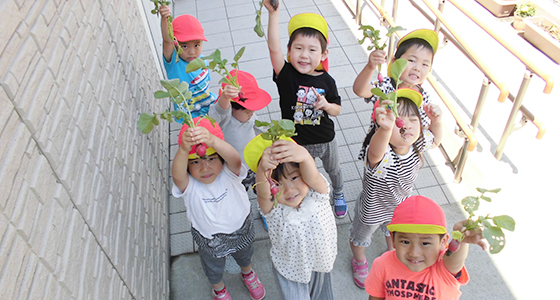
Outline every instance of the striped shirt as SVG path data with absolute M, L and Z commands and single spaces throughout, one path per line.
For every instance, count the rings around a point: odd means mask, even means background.
M 420 156 L 415 153 L 412 146 L 407 154 L 401 155 L 394 152 L 390 145 L 388 145 L 384 157 L 375 167 L 371 168 L 367 162 L 365 162 L 363 181 L 363 187 L 360 197 L 362 204 L 359 211 L 360 220 L 365 224 L 370 225 L 382 224 L 391 220 L 394 211 L 398 204 L 411 195 L 414 182 L 418 174 L 420 166 Z M 419 138 L 415 143 L 420 152 L 424 152 L 431 148 L 433 144 L 433 133 L 425 128 L 423 131 L 423 139 Z

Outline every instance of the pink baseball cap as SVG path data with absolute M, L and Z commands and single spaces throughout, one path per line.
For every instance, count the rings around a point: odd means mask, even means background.
M 233 69 L 228 76 L 229 80 L 237 74 L 237 81 L 241 89 L 241 97 L 237 97 L 232 99 L 232 101 L 237 103 L 242 106 L 246 109 L 253 111 L 257 111 L 267 106 L 271 101 L 271 96 L 264 90 L 259 87 L 256 80 L 253 75 L 247 72 Z M 222 83 L 222 89 L 227 84 Z M 222 93 L 220 90 L 220 95 Z
M 193 119 L 193 123 L 197 123 L 200 119 L 200 121 L 197 126 L 201 126 L 209 130 L 209 132 L 224 141 L 224 136 L 221 128 L 217 122 L 213 124 L 210 120 L 202 117 L 198 117 Z M 196 146 L 198 145 L 193 145 L 189 153 L 189 159 L 195 159 L 199 157 L 196 153 Z M 186 124 L 184 124 L 181 129 L 178 138 L 179 147 L 182 142 L 182 134 L 190 127 Z M 208 156 L 213 154 L 217 152 L 212 148 L 208 147 L 206 151 L 206 156 Z M 206 145 L 205 143 L 201 143 Z
M 185 14 L 186 15 L 181 15 L 175 18 L 172 23 L 173 27 L 173 32 L 176 39 L 180 42 L 185 42 L 194 40 L 198 40 L 207 41 L 204 35 L 204 30 L 201 24 L 194 16 Z
M 414 233 L 423 234 L 443 234 L 447 233 L 446 226 L 446 219 L 445 214 L 440 205 L 433 200 L 423 196 L 417 195 L 406 199 L 398 205 L 393 214 L 391 222 L 387 225 L 387 229 L 392 232 Z

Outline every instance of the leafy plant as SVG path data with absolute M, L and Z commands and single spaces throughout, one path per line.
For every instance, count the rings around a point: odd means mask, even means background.
M 536 13 L 536 6 L 534 3 L 530 2 L 526 2 L 526 3 L 516 5 L 515 15 L 525 18 L 526 17 L 531 17 L 535 15 Z
M 515 220 L 511 217 L 507 215 L 503 215 L 491 217 L 489 214 L 484 216 L 475 216 L 475 211 L 478 211 L 481 199 L 491 203 L 492 199 L 484 194 L 489 193 L 497 193 L 502 190 L 500 188 L 489 190 L 481 188 L 477 188 L 477 191 L 481 193 L 478 197 L 469 196 L 462 199 L 461 203 L 469 216 L 465 225 L 465 230 L 474 230 L 483 226 L 482 236 L 490 243 L 490 253 L 495 254 L 500 252 L 504 248 L 506 241 L 503 229 L 510 231 L 515 231 Z M 464 231 L 453 231 L 452 234 L 453 242 L 457 245 L 462 241 L 464 237 L 463 235 Z M 447 253 L 453 252 L 451 246 Z M 458 248 L 456 246 L 455 252 Z
M 371 91 L 373 95 L 378 96 L 380 101 L 385 100 L 391 100 L 393 104 L 390 104 L 388 108 L 392 110 L 395 115 L 396 119 L 395 123 L 399 129 L 401 127 L 401 134 L 404 134 L 403 126 L 405 122 L 399 117 L 397 107 L 398 107 L 397 98 L 397 94 L 395 90 L 386 94 L 379 88 L 373 88 Z M 394 61 L 390 69 L 390 75 L 396 82 L 396 86 L 398 87 L 402 81 L 400 77 L 406 68 L 408 61 L 405 59 L 401 58 Z
M 172 23 L 173 19 L 172 15 L 167 17 L 168 30 L 168 34 L 170 38 L 173 42 L 174 46 L 176 49 L 176 59 L 177 63 L 179 60 L 179 56 L 182 52 L 182 48 L 180 47 L 177 39 L 175 38 L 173 30 L 173 26 Z M 163 5 L 167 6 L 171 3 L 169 1 L 159 0 L 149 0 L 154 3 L 155 8 L 150 12 L 155 15 L 159 14 L 159 7 Z
M 273 143 L 278 140 L 283 136 L 290 137 L 297 135 L 295 131 L 295 123 L 291 120 L 285 119 L 279 120 L 273 120 L 272 123 L 255 120 L 255 126 L 260 127 L 268 127 L 266 132 L 261 133 L 261 137 L 266 140 L 271 140 Z M 272 170 L 265 175 L 270 186 L 270 190 L 273 198 L 275 208 L 277 207 L 278 201 L 277 199 L 280 195 L 278 187 L 279 183 L 275 180 L 271 178 Z M 254 188 L 259 182 L 252 186 Z
M 391 27 L 389 28 L 385 38 L 382 38 L 380 34 L 380 30 L 375 30 L 372 26 L 368 25 L 362 25 L 358 30 L 362 30 L 363 36 L 362 40 L 358 40 L 358 42 L 361 46 L 367 38 L 371 43 L 367 48 L 368 52 L 374 48 L 377 50 L 383 50 L 387 47 L 387 42 L 393 33 L 397 31 L 404 30 L 401 26 Z M 382 82 L 383 78 L 381 72 L 381 65 L 378 65 L 378 81 Z M 384 40 L 382 44 L 380 43 Z
M 161 113 L 142 113 L 137 123 L 137 127 L 142 133 L 147 134 L 153 130 L 153 127 L 159 125 L 159 120 L 166 120 L 173 123 L 172 117 L 183 120 L 181 124 L 186 124 L 190 127 L 195 127 L 202 119 L 207 118 L 213 125 L 215 122 L 210 116 L 205 116 L 199 119 L 196 124 L 193 121 L 191 110 L 194 106 L 192 98 L 192 93 L 189 89 L 188 83 L 177 79 L 172 79 L 170 80 L 161 80 L 160 83 L 166 90 L 159 90 L 154 93 L 154 97 L 158 99 L 166 98 L 170 98 L 171 101 L 179 106 L 183 107 L 187 112 L 177 110 L 170 112 L 166 111 Z
M 262 14 L 262 10 L 264 2 L 260 0 L 259 5 L 259 10 L 256 11 L 256 19 L 255 17 L 256 24 L 254 28 L 255 33 L 260 37 L 264 37 L 264 32 L 262 26 L 262 17 L 261 19 Z M 270 0 L 270 3 L 274 9 L 275 10 L 277 9 L 279 4 L 278 0 Z
M 201 58 L 197 58 L 193 60 L 188 64 L 186 68 L 186 72 L 189 73 L 197 70 L 202 68 L 207 69 L 207 68 L 214 72 L 219 74 L 222 78 L 219 83 L 229 84 L 237 88 L 241 88 L 237 82 L 237 74 L 231 78 L 228 78 L 229 72 L 227 68 L 228 59 L 221 59 L 221 53 L 219 49 L 216 49 L 211 55 Z M 238 61 L 242 56 L 245 50 L 245 47 L 242 47 L 235 55 L 233 59 L 235 61 L 230 65 L 237 70 L 238 68 Z M 207 67 L 205 60 L 211 60 Z

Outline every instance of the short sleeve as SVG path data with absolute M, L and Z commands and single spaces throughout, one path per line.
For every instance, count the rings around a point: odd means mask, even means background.
M 379 298 L 384 298 L 386 297 L 384 285 L 385 271 L 382 262 L 382 257 L 377 257 L 374 261 L 371 268 L 369 273 L 365 281 L 365 289 L 367 293 L 371 296 Z

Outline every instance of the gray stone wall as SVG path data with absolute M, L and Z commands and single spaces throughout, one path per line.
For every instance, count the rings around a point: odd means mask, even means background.
M 169 101 L 156 101 L 152 96 L 162 75 L 147 27 L 142 4 L 139 0 L 108 1 L 103 0 L 64 1 L 60 0 L 0 0 L 0 294 L 0 299 L 166 299 L 168 294 L 169 240 L 168 234 L 169 126 L 165 123 L 146 136 L 136 129 L 139 113 L 166 110 Z

